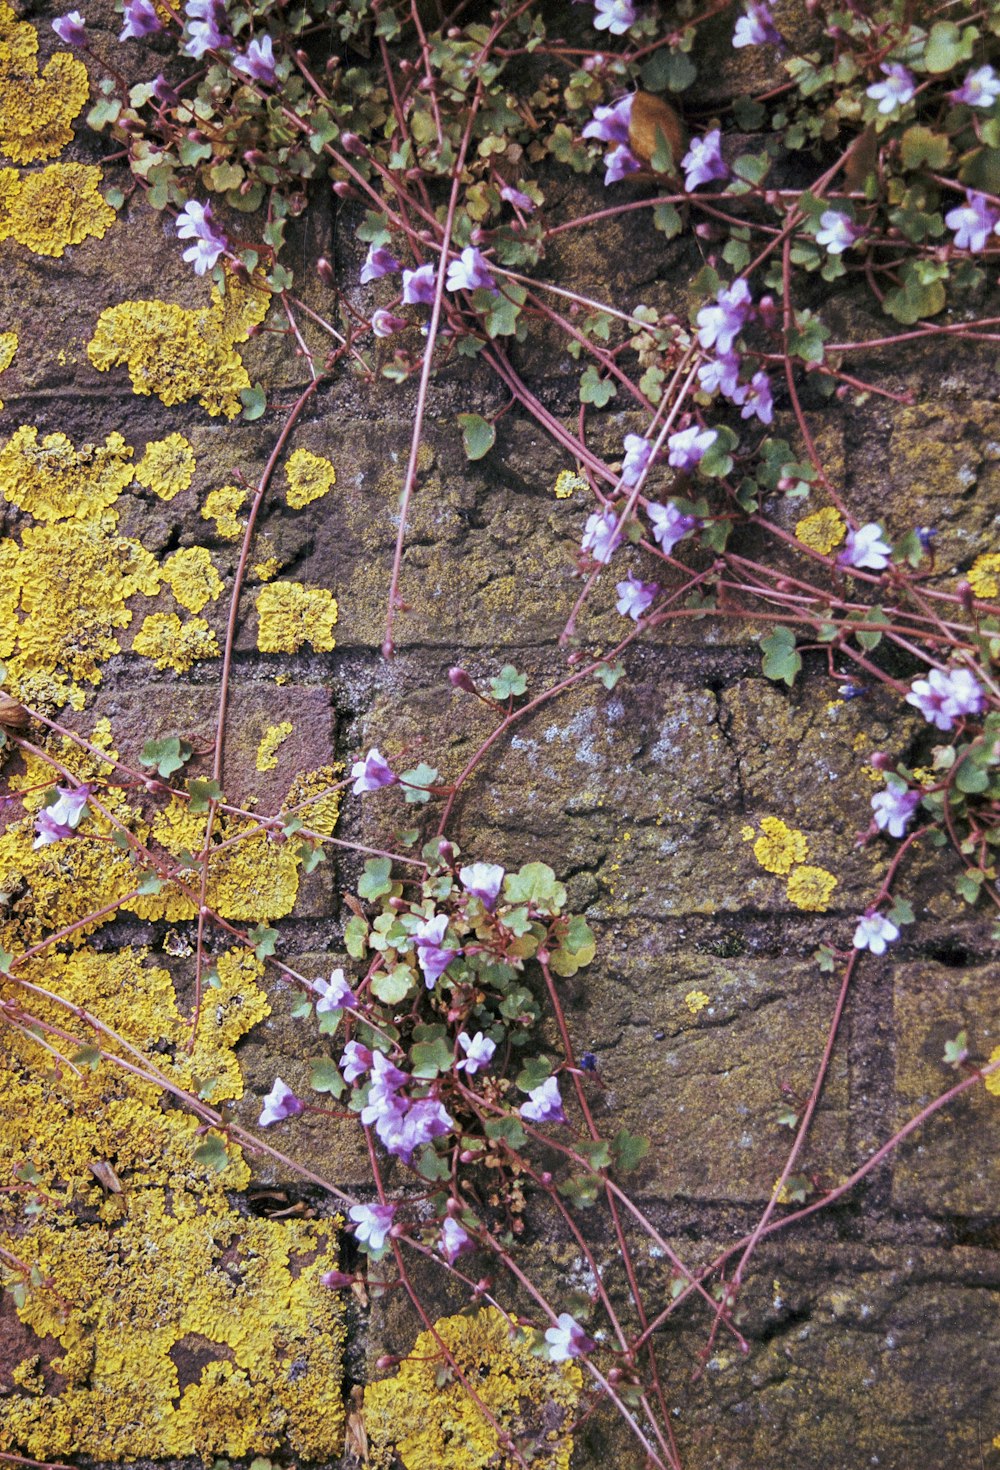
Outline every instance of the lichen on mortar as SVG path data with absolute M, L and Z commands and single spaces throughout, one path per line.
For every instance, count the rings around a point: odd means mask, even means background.
M 408 1470 L 506 1470 L 518 1462 L 500 1448 L 497 1434 L 448 1363 L 434 1334 L 445 1344 L 476 1393 L 534 1470 L 569 1470 L 573 1442 L 570 1429 L 582 1387 L 582 1372 L 574 1361 L 556 1365 L 533 1355 L 527 1338 L 520 1338 L 516 1326 L 497 1308 L 488 1307 L 472 1314 L 443 1318 L 418 1336 L 412 1352 L 393 1377 L 368 1385 L 364 1398 L 364 1419 L 373 1470 L 387 1470 L 399 1461 Z

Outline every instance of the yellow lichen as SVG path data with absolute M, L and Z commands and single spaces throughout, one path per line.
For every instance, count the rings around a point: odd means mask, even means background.
M 570 498 L 576 490 L 588 490 L 588 484 L 585 478 L 578 473 L 568 470 L 563 470 L 558 474 L 554 487 L 555 498 L 562 499 Z
M 93 519 L 25 528 L 19 548 L 13 540 L 0 543 L 0 609 L 19 609 L 20 619 L 4 617 L 0 643 L 7 665 L 7 689 L 29 703 L 61 704 L 73 699 L 78 682 L 100 683 L 102 663 L 121 649 L 113 631 L 128 626 L 133 615 L 126 602 L 137 593 L 154 596 L 161 580 L 156 561 L 139 543 L 118 535 L 113 510 Z
M 102 238 L 115 219 L 115 212 L 99 192 L 103 174 L 98 166 L 78 163 L 54 163 L 39 171 L 20 174 L 14 169 L 0 170 L 0 241 L 11 238 L 36 254 L 60 258 L 67 246 L 76 245 L 88 238 Z
M 809 548 L 822 554 L 828 554 L 843 541 L 846 534 L 846 523 L 838 511 L 831 506 L 812 513 L 798 521 L 795 528 L 796 539 Z
M 104 1460 L 267 1454 L 279 1448 L 305 1459 L 330 1461 L 340 1450 L 344 1418 L 339 1388 L 343 1330 L 337 1298 L 319 1280 L 335 1263 L 335 1223 L 246 1219 L 230 1206 L 226 1191 L 245 1188 L 250 1175 L 238 1147 L 213 1132 L 200 1138 L 197 1117 L 179 1108 L 163 1108 L 159 1088 L 101 1059 L 52 1072 L 52 1058 L 27 1036 L 16 1035 L 0 1060 L 0 1086 L 5 1102 L 0 1130 L 5 1161 L 32 1179 L 31 1191 L 0 1194 L 0 1215 L 17 1228 L 19 1258 L 36 1273 L 18 1306 L 19 1318 L 41 1338 L 54 1337 L 62 1351 L 51 1365 L 58 1386 L 47 1390 L 33 1353 L 18 1372 L 21 1391 L 0 1398 L 0 1448 L 40 1458 L 80 1454 Z M 24 965 L 23 978 L 96 1015 L 172 1081 L 218 1101 L 239 1097 L 244 1087 L 232 1045 L 269 1009 L 258 982 L 263 966 L 244 949 L 217 956 L 218 987 L 208 990 L 190 1057 L 186 1050 L 189 1026 L 168 970 L 149 964 L 145 950 L 125 949 L 113 954 L 49 952 Z M 0 977 L 2 993 L 30 1006 L 35 1017 L 70 1029 L 77 1025 L 70 1012 Z M 103 1035 L 106 1049 L 134 1060 L 134 1053 Z M 215 1160 L 196 1151 L 214 1139 Z
M 685 1004 L 692 1015 L 696 1015 L 710 1004 L 710 997 L 703 991 L 695 989 L 689 992 L 685 995 Z
M 497 1433 L 448 1364 L 433 1333 L 420 1333 L 410 1357 L 403 1362 L 394 1377 L 368 1386 L 364 1399 L 364 1419 L 373 1470 L 388 1470 L 396 1455 L 406 1470 L 505 1470 L 518 1462 L 499 1446 Z M 517 1341 L 516 1330 L 502 1312 L 490 1306 L 470 1316 L 459 1315 L 437 1321 L 434 1329 L 503 1431 L 522 1447 L 530 1443 L 532 1470 L 569 1470 L 572 1442 L 570 1428 L 582 1385 L 582 1370 L 573 1362 L 555 1365 L 533 1355 L 527 1342 Z
M 38 33 L 31 24 L 17 19 L 14 9 L 0 2 L 0 150 L 16 163 L 26 164 L 54 157 L 73 139 L 72 122 L 85 104 L 89 94 L 89 81 L 85 64 L 66 51 L 56 52 L 39 75 L 37 62 Z
M 172 433 L 162 440 L 148 443 L 143 458 L 135 468 L 134 477 L 139 484 L 151 490 L 164 501 L 169 501 L 190 486 L 194 476 L 196 465 L 195 457 L 189 441 L 179 433 Z
M 195 661 L 219 656 L 220 651 L 215 633 L 204 619 L 197 617 L 189 619 L 183 624 L 176 613 L 155 613 L 147 615 L 133 640 L 132 651 L 151 659 L 159 670 L 169 667 L 179 673 L 187 672 Z
M 334 466 L 325 458 L 318 456 L 303 448 L 298 448 L 291 454 L 285 468 L 287 486 L 286 497 L 288 505 L 293 508 L 301 508 L 327 494 L 336 482 L 336 472 Z
M 259 743 L 256 756 L 256 768 L 258 772 L 265 772 L 277 768 L 278 762 L 276 752 L 292 732 L 293 724 L 289 721 L 284 721 L 279 724 L 268 726 Z
M 228 485 L 210 492 L 201 511 L 202 518 L 208 520 L 216 520 L 216 534 L 223 540 L 237 540 L 242 534 L 246 524 L 238 518 L 238 513 L 246 501 L 246 492 L 235 486 Z
M 223 590 L 223 583 L 212 561 L 209 551 L 202 546 L 178 550 L 162 566 L 162 576 L 179 604 L 193 613 L 199 613 L 209 601 L 217 599 Z
M 155 394 L 168 406 L 195 397 L 210 414 L 232 418 L 242 410 L 240 391 L 250 388 L 250 380 L 235 344 L 247 341 L 253 327 L 265 319 L 271 297 L 260 276 L 245 284 L 228 275 L 225 294 L 213 285 L 210 306 L 194 310 L 156 300 L 130 300 L 102 312 L 87 350 L 90 361 L 100 372 L 125 363 L 136 395 Z
M 1000 1069 L 991 1073 L 985 1078 L 985 1086 L 987 1091 L 996 1096 L 1000 1096 Z M 1000 1062 L 1000 1046 L 992 1051 L 988 1060 L 990 1064 Z
M 0 332 L 0 373 L 4 372 L 10 365 L 15 355 L 18 345 L 18 337 L 15 332 Z M 0 397 L 0 410 L 4 407 L 4 400 Z
M 337 603 L 328 589 L 306 588 L 299 582 L 281 582 L 266 585 L 258 592 L 256 600 L 259 622 L 257 645 L 260 651 L 270 653 L 282 652 L 294 653 L 307 641 L 316 651 L 328 651 L 334 647 L 333 629 L 338 617 Z
M 803 911 L 825 912 L 829 909 L 832 893 L 838 882 L 837 878 L 826 870 L 817 866 L 800 866 L 793 871 L 788 880 L 786 891 L 789 901 Z
M 342 764 L 325 766 L 297 775 L 289 788 L 282 807 L 283 813 L 290 813 L 296 808 L 302 808 L 294 813 L 300 818 L 306 828 L 325 836 L 332 836 L 336 827 L 340 809 L 342 791 L 335 788 L 343 771 Z
M 976 597 L 984 599 L 994 599 L 1000 596 L 1000 554 L 988 553 L 978 557 L 966 577 Z
M 759 823 L 763 834 L 754 842 L 753 852 L 757 861 L 766 871 L 776 874 L 787 874 L 795 864 L 803 862 L 808 855 L 808 846 L 804 833 L 787 826 L 783 821 L 774 817 L 766 817 Z
M 59 432 L 47 434 L 39 444 L 37 427 L 22 424 L 0 450 L 0 487 L 5 499 L 38 520 L 48 522 L 70 519 L 90 519 L 109 509 L 132 478 L 132 450 L 116 431 L 108 436 L 103 446 L 87 443 L 76 450 L 68 437 Z
M 277 557 L 271 556 L 260 562 L 254 564 L 253 571 L 260 581 L 265 582 L 270 581 L 276 575 L 280 568 L 280 563 Z

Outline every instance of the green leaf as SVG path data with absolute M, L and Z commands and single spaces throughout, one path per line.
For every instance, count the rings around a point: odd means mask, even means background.
M 101 1060 L 101 1049 L 90 1044 L 79 1049 L 70 1055 L 69 1059 L 75 1066 L 88 1069 L 95 1072 Z
M 955 787 L 964 794 L 980 794 L 988 789 L 990 782 L 990 775 L 988 771 L 979 765 L 972 759 L 967 757 L 958 766 L 955 775 Z
M 984 876 L 979 870 L 969 870 L 957 878 L 955 884 L 956 891 L 969 905 L 975 905 L 979 897 Z
M 507 1116 L 488 1119 L 483 1126 L 486 1137 L 492 1141 L 503 1141 L 515 1150 L 522 1148 L 527 1142 L 527 1136 L 517 1116 Z
M 528 1059 L 515 1079 L 517 1087 L 525 1093 L 529 1093 L 546 1081 L 552 1074 L 552 1063 L 546 1055 L 539 1055 Z
M 417 767 L 401 774 L 400 778 L 406 802 L 416 804 L 429 802 L 431 793 L 429 789 L 437 783 L 439 775 L 438 770 L 422 762 Z
M 768 637 L 761 639 L 760 646 L 763 652 L 762 668 L 765 677 L 776 682 L 784 682 L 791 688 L 802 667 L 802 660 L 796 649 L 796 639 L 793 630 L 779 624 Z
M 440 1073 L 446 1073 L 451 1070 L 454 1059 L 453 1049 L 447 1038 L 442 1036 L 430 1041 L 415 1042 L 411 1048 L 412 1076 L 422 1079 L 432 1079 Z
M 915 916 L 913 908 L 909 901 L 900 897 L 896 897 L 893 906 L 887 913 L 887 918 L 897 926 L 905 926 L 915 922 Z
M 683 222 L 681 216 L 673 204 L 664 202 L 655 206 L 653 210 L 653 223 L 655 228 L 665 234 L 667 239 L 673 238 L 680 233 L 683 227 Z
M 175 735 L 158 741 L 151 740 L 144 743 L 139 759 L 141 764 L 155 767 L 160 777 L 166 779 L 185 764 L 192 754 L 192 747 Z
M 650 1147 L 650 1140 L 644 1136 L 631 1134 L 623 1127 L 611 1142 L 611 1153 L 615 1169 L 623 1173 L 632 1172 L 648 1154 Z
M 531 904 L 548 912 L 560 910 L 565 903 L 566 891 L 563 885 L 557 881 L 553 870 L 545 863 L 533 862 L 522 866 L 516 874 L 508 874 L 504 881 L 504 896 L 506 901 L 513 904 Z
M 199 814 L 207 812 L 211 802 L 223 800 L 223 792 L 215 780 L 191 779 L 188 783 L 187 788 L 190 796 L 189 809 L 194 814 Z
M 8 976 L 11 972 L 11 966 L 15 956 L 13 952 L 8 952 L 0 944 L 0 974 Z
M 907 169 L 915 169 L 925 164 L 936 172 L 947 167 L 951 156 L 950 142 L 946 135 L 936 133 L 926 127 L 914 125 L 905 130 L 900 141 L 900 150 L 903 163 Z
M 458 422 L 462 431 L 464 450 L 469 461 L 476 461 L 483 458 L 495 444 L 496 436 L 495 426 L 477 414 L 471 413 L 458 414 Z
M 140 881 L 137 886 L 137 892 L 142 895 L 154 895 L 160 893 L 164 885 L 164 881 L 154 872 L 147 872 Z
M 240 398 L 243 405 L 242 418 L 246 421 L 253 421 L 260 418 L 266 410 L 266 392 L 259 382 L 252 386 L 240 390 Z
M 600 1177 L 596 1175 L 574 1175 L 558 1184 L 558 1192 L 578 1208 L 585 1209 L 595 1205 L 603 1187 Z
M 835 970 L 836 957 L 835 953 L 829 946 L 822 946 L 813 954 L 821 971 L 825 973 L 831 973 Z
M 363 959 L 367 945 L 369 930 L 368 926 L 364 919 L 359 916 L 352 916 L 345 925 L 344 934 L 345 945 L 350 956 L 357 960 Z
M 220 1172 L 226 1169 L 230 1162 L 226 1144 L 223 1138 L 216 1134 L 209 1134 L 193 1151 L 193 1156 L 196 1162 L 207 1168 Z
M 961 30 L 951 21 L 939 21 L 931 27 L 922 61 L 927 71 L 937 74 L 944 73 L 971 59 L 978 34 L 977 27 L 968 26 Z
M 379 1000 L 389 1005 L 396 1005 L 415 992 L 416 985 L 413 971 L 407 965 L 396 965 L 391 972 L 380 971 L 375 974 L 371 982 L 371 991 Z
M 739 443 L 738 436 L 726 426 L 716 426 L 716 437 L 706 450 L 699 464 L 699 473 L 710 478 L 721 478 L 729 474 L 733 466 L 731 452 Z
M 967 1033 L 963 1028 L 954 1039 L 945 1041 L 943 1059 L 944 1063 L 953 1068 L 959 1066 L 968 1056 L 968 1037 Z
M 358 893 L 361 898 L 372 901 L 384 895 L 391 893 L 392 887 L 391 873 L 392 863 L 390 858 L 377 858 L 366 861 L 363 874 L 358 884 Z
M 346 1086 L 335 1064 L 330 1058 L 323 1057 L 312 1060 L 310 1064 L 310 1084 L 313 1090 L 320 1093 L 327 1093 L 339 1098 L 345 1093 Z
M 617 388 L 614 382 L 609 379 L 601 379 L 595 364 L 589 364 L 581 378 L 579 392 L 580 402 L 586 404 L 592 404 L 596 407 L 601 408 L 617 395 Z
M 279 936 L 278 931 L 263 924 L 259 924 L 248 932 L 247 938 L 253 946 L 256 957 L 261 960 L 274 955 L 276 943 Z
M 525 694 L 527 687 L 527 676 L 521 673 L 512 665 L 507 664 L 502 667 L 499 675 L 490 680 L 490 689 L 494 699 L 500 701 Z
M 611 664 L 603 660 L 594 671 L 594 676 L 608 691 L 612 690 L 625 674 L 625 668 L 621 660 Z
M 519 335 L 520 315 L 527 293 L 525 288 L 507 280 L 503 286 L 500 294 L 495 296 L 490 292 L 482 289 L 473 293 L 473 301 L 482 313 L 483 324 L 490 338 Z
M 113 187 L 106 190 L 104 196 L 106 203 L 113 209 L 117 211 L 121 209 L 125 202 L 125 195 L 122 190 L 116 187 Z

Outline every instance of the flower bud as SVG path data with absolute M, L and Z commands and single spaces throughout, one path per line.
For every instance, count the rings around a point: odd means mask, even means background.
M 338 198 L 345 199 L 353 196 L 354 190 L 349 182 L 342 180 L 338 180 L 332 184 L 332 190 Z
M 359 156 L 363 155 L 365 151 L 364 145 L 358 134 L 347 131 L 341 134 L 340 143 L 342 150 L 350 155 Z
M 474 682 L 467 672 L 457 665 L 448 670 L 448 681 L 455 687 L 475 695 L 479 693 Z
M 334 283 L 334 277 L 332 268 L 330 262 L 324 257 L 319 257 L 316 262 L 316 271 L 322 281 L 327 285 L 332 286 Z
M 892 763 L 891 758 L 886 752 L 880 751 L 875 751 L 870 754 L 869 759 L 869 763 L 875 770 L 886 770 L 891 768 Z
M 375 1367 L 379 1371 L 386 1371 L 394 1366 L 398 1363 L 399 1359 L 390 1354 L 382 1354 L 376 1361 Z
M 956 585 L 956 592 L 960 600 L 965 611 L 970 614 L 972 613 L 974 601 L 974 592 L 972 586 L 967 580 L 963 579 Z
M 335 1290 L 344 1288 L 352 1285 L 356 1278 L 351 1274 L 336 1270 L 332 1270 L 320 1275 L 320 1284 Z

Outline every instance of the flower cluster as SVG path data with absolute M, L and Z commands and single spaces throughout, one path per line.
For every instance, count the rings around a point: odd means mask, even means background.
M 196 274 L 204 275 L 215 266 L 220 257 L 228 248 L 227 240 L 214 224 L 211 204 L 190 200 L 178 215 L 175 224 L 176 234 L 183 240 L 193 240 L 194 244 L 183 252 L 183 259 L 192 264 Z

